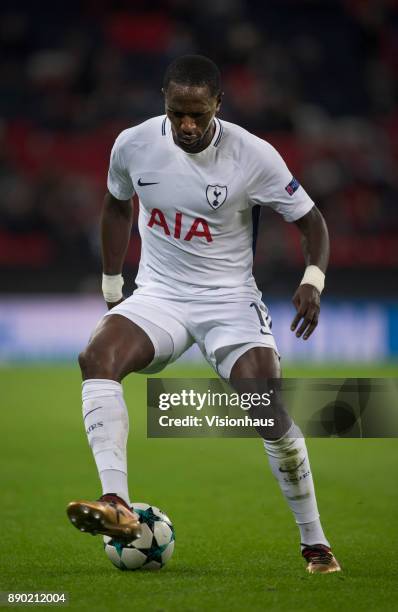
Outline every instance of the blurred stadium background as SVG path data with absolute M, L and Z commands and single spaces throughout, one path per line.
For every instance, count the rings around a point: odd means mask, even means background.
M 256 278 L 273 315 L 275 333 L 282 355 L 290 361 L 347 362 L 392 362 L 398 359 L 398 304 L 397 293 L 398 233 L 398 122 L 397 99 L 398 53 L 398 10 L 395 0 L 186 0 L 114 2 L 88 0 L 77 3 L 45 3 L 1 2 L 0 12 L 0 362 L 74 359 L 104 309 L 100 293 L 100 256 L 98 224 L 110 150 L 118 132 L 164 110 L 160 90 L 164 69 L 176 55 L 197 52 L 210 56 L 221 66 L 225 95 L 221 118 L 238 123 L 274 144 L 325 215 L 330 229 L 332 248 L 321 326 L 309 343 L 298 342 L 288 329 L 293 313 L 290 299 L 304 268 L 296 229 L 269 212 L 262 215 L 255 265 Z M 126 264 L 126 290 L 131 293 L 140 250 L 138 233 L 135 229 Z

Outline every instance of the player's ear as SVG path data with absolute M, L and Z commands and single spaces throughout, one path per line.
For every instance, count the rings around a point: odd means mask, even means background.
M 221 92 L 217 95 L 216 109 L 216 113 L 218 113 L 221 107 L 222 99 L 222 98 L 224 94 L 225 93 Z
M 165 108 L 167 107 L 166 97 L 166 93 L 167 93 L 165 89 L 164 88 L 164 87 L 161 88 L 161 92 L 163 95 L 163 97 Z M 166 113 L 167 115 L 167 110 Z

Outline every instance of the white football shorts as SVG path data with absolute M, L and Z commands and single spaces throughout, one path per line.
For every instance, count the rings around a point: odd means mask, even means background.
M 259 346 L 270 347 L 279 355 L 271 330 L 272 322 L 267 308 L 258 296 L 257 292 L 253 292 L 252 298 L 246 294 L 241 298 L 235 293 L 232 300 L 222 299 L 197 299 L 187 302 L 170 297 L 156 297 L 134 293 L 103 316 L 116 314 L 124 316 L 142 328 L 152 341 L 155 351 L 154 358 L 150 365 L 140 372 L 145 374 L 158 372 L 171 363 L 177 360 L 192 344 L 197 343 L 203 355 L 219 376 L 228 380 L 233 366 L 237 359 L 250 348 Z

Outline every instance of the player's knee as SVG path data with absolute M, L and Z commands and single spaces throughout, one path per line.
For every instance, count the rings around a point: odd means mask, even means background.
M 92 378 L 107 378 L 117 380 L 118 374 L 115 369 L 111 356 L 103 351 L 89 345 L 79 355 L 78 360 L 83 379 Z
M 253 380 L 276 379 L 280 377 L 281 373 L 279 357 L 275 351 L 271 348 L 256 347 L 250 349 L 238 358 L 231 370 L 230 377 L 231 381 L 239 379 Z
M 78 357 L 78 361 L 82 375 L 83 375 L 84 378 L 89 369 L 91 369 L 94 364 L 94 361 L 92 353 L 89 349 L 88 347 L 81 352 L 80 353 Z

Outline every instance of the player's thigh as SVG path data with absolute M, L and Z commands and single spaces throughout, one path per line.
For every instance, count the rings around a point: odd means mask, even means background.
M 232 387 L 239 392 L 252 393 L 264 393 L 280 388 L 279 380 L 281 375 L 280 361 L 279 356 L 272 347 L 260 346 L 253 343 L 243 344 L 243 345 L 228 347 L 220 354 L 217 366 L 218 371 L 222 377 L 229 381 Z
M 153 361 L 154 347 L 149 337 L 137 324 L 118 314 L 112 314 L 101 319 L 94 331 L 85 350 L 79 355 L 79 361 L 84 379 L 93 378 L 108 378 L 120 381 L 126 374 L 143 368 Z
M 257 398 L 266 396 L 270 399 L 270 404 L 259 404 L 257 400 L 253 402 L 248 412 L 252 418 L 265 419 L 273 425 L 256 427 L 257 432 L 263 439 L 278 439 L 285 435 L 292 425 L 292 421 L 283 398 L 280 376 L 281 372 L 279 356 L 272 347 L 243 345 L 242 354 L 235 360 L 230 372 L 229 380 L 231 387 L 241 395 L 245 395 L 248 402 L 253 396 Z M 222 363 L 219 368 L 224 368 Z
M 138 326 L 144 332 L 151 342 L 153 350 L 151 360 L 141 364 L 134 371 L 146 374 L 158 372 L 177 359 L 186 350 L 192 345 L 193 339 L 184 324 L 185 311 L 183 305 L 165 297 L 156 298 L 134 294 L 108 312 L 105 318 L 117 314 L 121 315 Z

